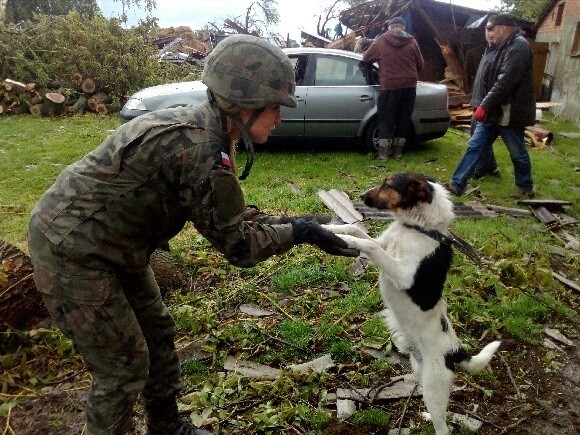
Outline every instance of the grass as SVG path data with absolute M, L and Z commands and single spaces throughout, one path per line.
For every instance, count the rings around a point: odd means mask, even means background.
M 189 361 L 183 364 L 186 406 L 197 423 L 215 418 L 220 429 L 232 433 L 290 433 L 295 428 L 321 434 L 332 420 L 323 408 L 328 393 L 340 387 L 367 387 L 404 371 L 401 367 L 383 360 L 373 360 L 359 348 L 365 346 L 389 351 L 390 334 L 376 313 L 383 308 L 376 288 L 377 270 L 372 265 L 358 278 L 353 277 L 350 259 L 329 256 L 310 246 L 296 247 L 285 255 L 274 257 L 253 268 L 239 269 L 230 265 L 189 225 L 171 243 L 176 260 L 196 284 L 190 292 L 177 289 L 167 301 L 177 324 L 179 343 L 200 343 L 213 356 L 205 362 Z M 492 261 L 488 267 L 477 266 L 457 252 L 446 286 L 450 314 L 457 332 L 468 348 L 480 348 L 482 343 L 499 336 L 533 344 L 540 343 L 543 324 L 578 324 L 577 310 L 569 291 L 551 277 L 554 268 L 577 281 L 580 262 L 578 254 L 569 250 L 555 261 L 544 245 L 564 245 L 536 219 L 503 216 L 493 219 L 456 219 L 453 230 L 483 252 Z M 388 173 L 413 170 L 447 182 L 466 147 L 466 133 L 452 129 L 443 138 L 409 149 L 402 160 L 380 163 L 354 147 L 330 143 L 257 147 L 255 163 L 249 178 L 241 184 L 248 202 L 272 214 L 330 213 L 316 196 L 319 189 L 340 189 L 356 200 L 360 192 L 381 182 Z M 97 146 L 118 123 L 117 117 L 86 116 L 51 120 L 26 117 L 0 118 L 0 238 L 26 250 L 26 223 L 35 202 L 63 168 Z M 579 154 L 577 141 L 557 135 L 552 147 L 530 150 L 537 197 L 572 201 L 568 214 L 577 218 L 580 214 Z M 42 362 L 51 348 L 67 349 L 50 355 L 54 370 L 60 370 L 64 364 L 79 364 L 72 349 L 58 332 L 31 339 L 25 334 L 17 335 L 19 348 L 14 348 L 12 357 L 0 359 L 0 364 L 9 374 L 0 376 L 3 392 L 38 388 L 55 375 L 42 364 L 37 371 L 31 363 L 15 377 L 22 358 Z M 501 179 L 491 177 L 473 182 L 481 187 L 481 202 L 517 207 L 509 195 L 514 191 L 513 170 L 505 147 L 499 142 L 494 146 L 502 175 Z M 253 380 L 223 371 L 223 363 L 228 355 L 284 369 L 276 381 Z M 384 426 L 398 409 L 375 403 L 352 417 L 351 425 Z M 321 373 L 299 374 L 285 370 L 286 365 L 308 361 L 328 352 L 342 369 Z M 261 318 L 239 315 L 238 306 L 250 302 L 273 311 L 275 315 Z M 544 127 L 554 131 L 579 131 L 572 125 L 549 117 Z M 377 234 L 386 224 L 369 222 L 367 228 Z M 242 168 L 246 156 L 240 152 L 237 163 Z M 578 228 L 571 226 L 567 229 L 578 237 Z M 429 425 L 418 426 L 429 434 Z

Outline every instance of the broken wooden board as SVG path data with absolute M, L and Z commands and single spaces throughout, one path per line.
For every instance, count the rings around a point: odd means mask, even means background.
M 459 203 L 460 202 L 454 203 L 454 212 L 457 218 L 494 218 L 498 216 L 497 212 L 480 203 L 469 201 L 471 202 Z M 393 220 L 393 216 L 391 212 L 387 210 L 381 210 L 368 207 L 362 203 L 358 202 L 353 204 L 354 208 L 362 215 L 365 220 L 369 220 L 386 221 Z
M 525 200 L 518 200 L 516 204 L 523 205 L 527 205 L 531 207 L 537 207 L 542 206 L 550 211 L 555 212 L 563 212 L 565 206 L 571 206 L 573 202 L 563 200 L 547 199 L 529 199 Z
M 533 216 L 532 211 L 528 209 L 514 208 L 507 207 L 495 205 L 487 205 L 487 207 L 499 213 L 506 214 L 513 217 L 529 217 Z
M 580 285 L 555 272 L 552 272 L 552 276 L 559 281 L 573 290 L 574 290 L 579 293 L 580 293 Z
M 345 223 L 353 224 L 363 220 L 362 214 L 356 210 L 346 193 L 335 189 L 328 190 L 330 191 L 319 190 L 318 195 L 321 200 L 327 207 L 335 212 Z

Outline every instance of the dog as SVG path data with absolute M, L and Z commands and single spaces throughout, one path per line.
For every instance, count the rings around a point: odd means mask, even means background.
M 412 368 L 423 388 L 423 398 L 437 435 L 449 434 L 446 422 L 446 412 L 454 378 L 454 370 L 458 367 L 470 372 L 477 372 L 485 368 L 502 342 L 495 341 L 487 345 L 475 356 L 470 356 L 462 347 L 447 316 L 447 304 L 442 294 L 445 280 L 452 261 L 452 243 L 447 230 L 454 218 L 453 204 L 449 198 L 449 192 L 441 185 L 421 174 L 409 172 L 391 175 L 378 187 L 370 189 L 360 196 L 368 207 L 388 210 L 393 214 L 394 222 L 374 240 L 356 225 L 324 225 L 347 242 L 349 247 L 357 249 L 378 267 L 381 297 L 386 307 L 385 320 L 392 333 L 394 345 L 403 353 L 409 354 Z

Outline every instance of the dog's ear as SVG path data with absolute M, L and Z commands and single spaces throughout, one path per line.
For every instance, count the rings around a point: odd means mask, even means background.
M 427 202 L 425 203 L 431 204 L 433 197 L 433 192 L 434 190 L 432 185 L 428 182 L 426 178 L 418 179 L 413 180 L 409 187 L 413 189 L 413 192 L 418 201 L 423 202 Z

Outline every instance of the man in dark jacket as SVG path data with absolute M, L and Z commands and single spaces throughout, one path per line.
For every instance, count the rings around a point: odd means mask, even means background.
M 57 326 L 73 339 L 93 378 L 86 409 L 86 435 L 122 435 L 131 429 L 131 412 L 138 395 L 142 393 L 145 403 L 148 435 L 196 435 L 204 433 L 179 416 L 176 398 L 180 389 L 179 361 L 174 342 L 174 322 L 162 299 L 148 259 L 155 248 L 179 232 L 187 221 L 233 264 L 248 267 L 301 243 L 312 243 L 331 253 L 355 256 L 344 241 L 321 227 L 312 217 L 295 218 L 270 216 L 246 205 L 235 171 L 235 142 L 242 138 L 250 155 L 253 142 L 264 143 L 280 120 L 280 106 L 296 107 L 294 69 L 287 56 L 278 48 L 263 39 L 248 35 L 233 35 L 219 43 L 206 60 L 201 80 L 208 86 L 208 100 L 199 105 L 167 109 L 143 115 L 120 127 L 92 152 L 65 169 L 33 209 L 29 226 L 29 250 L 34 266 L 34 280 L 46 306 Z M 247 163 L 243 176 L 250 170 Z
M 517 27 L 515 17 L 509 14 L 490 16 L 485 30 L 490 34 L 489 40 L 497 46 L 493 59 L 483 67 L 481 86 L 483 98 L 474 113 L 476 124 L 472 135 L 468 142 L 467 150 L 447 186 L 454 195 L 462 195 L 469 179 L 474 174 L 477 164 L 487 156 L 496 138 L 501 136 L 507 147 L 514 167 L 515 181 L 517 189 L 513 196 L 517 199 L 534 197 L 530 158 L 526 147 L 524 136 L 525 127 L 535 123 L 535 101 L 532 72 L 532 54 L 529 44 Z
M 395 17 L 389 21 L 388 31 L 377 37 L 363 55 L 363 62 L 379 62 L 379 74 L 380 90 L 377 107 L 377 112 L 379 141 L 377 159 L 386 161 L 392 149 L 396 159 L 400 159 L 406 141 L 416 97 L 416 87 L 419 71 L 423 68 L 424 61 L 418 45 L 414 37 L 405 31 L 406 24 L 403 18 Z

